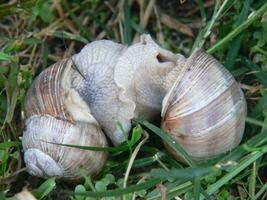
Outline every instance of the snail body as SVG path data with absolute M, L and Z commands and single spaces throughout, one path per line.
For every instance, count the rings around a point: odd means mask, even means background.
M 131 128 L 131 119 L 135 117 L 143 117 L 148 120 L 152 120 L 159 115 L 163 98 L 175 80 L 180 70 L 176 63 L 181 63 L 185 58 L 181 55 L 176 55 L 169 51 L 163 49 L 156 44 L 149 35 L 143 35 L 140 42 L 128 47 L 111 41 L 103 40 L 93 42 L 85 46 L 79 53 L 74 55 L 72 58 L 77 68 L 84 78 L 78 77 L 74 82 L 73 86 L 82 98 L 89 106 L 92 114 L 99 123 L 106 134 L 115 146 L 125 141 L 125 136 L 121 129 L 117 127 L 117 122 L 120 122 L 125 133 L 128 133 Z M 159 56 L 163 59 L 159 61 Z
M 103 131 L 114 145 L 121 144 L 126 139 L 124 134 L 129 132 L 131 128 L 131 118 L 140 117 L 150 121 L 162 115 L 161 128 L 176 141 L 181 144 L 194 160 L 205 160 L 231 149 L 238 145 L 241 140 L 244 129 L 244 117 L 246 113 L 246 103 L 240 87 L 228 71 L 213 58 L 200 50 L 195 51 L 188 59 L 179 54 L 175 54 L 158 46 L 149 35 L 142 35 L 139 43 L 127 46 L 106 40 L 95 41 L 87 45 L 78 53 L 49 67 L 37 77 L 27 94 L 25 101 L 26 127 L 22 141 L 26 166 L 31 174 L 43 177 L 55 176 L 67 179 L 81 179 L 78 169 L 83 168 L 87 170 L 88 175 L 96 175 L 103 166 L 107 156 L 105 152 L 86 151 L 53 144 L 72 144 L 86 146 L 96 146 L 103 147 L 108 145 Z M 117 122 L 121 123 L 124 132 L 117 127 Z M 171 148 L 166 145 L 167 149 L 172 152 Z M 43 129 L 38 127 L 47 127 Z

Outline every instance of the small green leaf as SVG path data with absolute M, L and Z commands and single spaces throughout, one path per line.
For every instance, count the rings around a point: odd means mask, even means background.
M 76 186 L 74 192 L 75 190 L 75 193 L 85 192 L 86 190 L 84 186 L 82 185 L 78 185 Z M 76 200 L 83 200 L 86 198 L 83 196 L 79 195 L 75 195 Z
M 6 149 L 12 147 L 21 145 L 21 142 L 15 141 L 8 141 L 10 142 L 6 142 L 0 143 L 0 149 Z
M 109 180 L 109 184 L 111 184 L 115 183 L 115 178 L 112 174 L 108 174 L 104 177 Z
M 51 10 L 51 6 L 47 3 L 49 2 L 44 2 L 46 3 L 41 4 L 39 8 L 39 13 L 40 17 L 43 21 L 47 23 L 51 23 L 53 21 L 54 17 L 54 16 Z
M 88 191 L 81 193 L 79 193 L 79 195 L 83 195 L 89 197 L 96 197 L 98 198 L 103 197 L 120 196 L 124 194 L 127 194 L 135 192 L 142 190 L 146 190 L 154 186 L 161 181 L 158 179 L 152 179 L 142 183 L 133 185 L 126 187 L 128 188 L 122 188 L 124 189 L 119 188 L 111 190 L 109 190 L 101 192 L 94 192 Z M 73 194 L 73 192 L 68 192 L 69 194 Z
M 220 200 L 226 200 L 227 198 L 228 196 L 229 198 L 229 192 L 227 190 L 223 190 L 217 195 L 217 199 Z
M 95 187 L 96 191 L 101 192 L 103 192 L 107 190 L 106 183 L 101 181 L 97 181 L 95 185 Z
M 107 186 L 110 184 L 109 179 L 108 179 L 104 177 L 104 179 L 103 177 L 100 181 Z

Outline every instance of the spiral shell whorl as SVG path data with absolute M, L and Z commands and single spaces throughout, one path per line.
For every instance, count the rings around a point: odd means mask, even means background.
M 186 64 L 176 82 L 163 102 L 162 117 L 162 129 L 171 136 L 180 144 L 181 144 L 193 159 L 198 160 L 205 160 L 230 150 L 237 146 L 240 142 L 242 138 L 245 124 L 246 108 L 246 102 L 243 94 L 238 84 L 230 73 L 216 60 L 201 50 L 196 50 L 187 60 Z
M 36 115 L 29 118 L 26 123 L 26 129 L 24 133 L 22 142 L 25 153 L 25 162 L 30 173 L 42 177 L 56 176 L 61 178 L 70 179 L 77 179 L 80 177 L 79 170 L 81 168 L 86 169 L 87 173 L 91 175 L 97 174 L 102 168 L 106 158 L 107 154 L 102 152 L 86 151 L 79 149 L 57 145 L 58 144 L 71 144 L 85 146 L 98 146 L 102 147 L 107 145 L 105 138 L 100 129 L 95 125 L 82 122 L 78 122 L 74 125 L 66 121 L 60 120 L 48 115 L 44 115 L 40 116 Z
M 64 85 L 63 82 L 66 77 L 66 72 L 70 71 L 72 63 L 70 59 L 66 59 L 54 64 L 42 72 L 34 81 L 32 85 L 28 91 L 26 95 L 25 102 L 25 113 L 27 118 L 34 115 L 41 115 L 46 114 L 65 119 L 70 121 L 74 121 L 71 116 L 66 109 L 64 105 L 65 99 L 67 95 L 67 85 Z

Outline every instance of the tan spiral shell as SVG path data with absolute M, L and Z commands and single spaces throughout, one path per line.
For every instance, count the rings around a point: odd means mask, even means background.
M 60 178 L 71 179 L 77 179 L 81 178 L 80 169 L 86 169 L 87 175 L 95 175 L 100 171 L 104 164 L 107 154 L 102 152 L 88 151 L 52 144 L 50 143 L 79 145 L 84 146 L 97 146 L 102 147 L 107 146 L 107 141 L 98 124 L 90 112 L 89 108 L 79 95 L 72 87 L 73 79 L 80 75 L 72 68 L 74 63 L 69 59 L 65 59 L 55 64 L 43 71 L 36 79 L 26 95 L 25 102 L 25 110 L 27 118 L 26 125 L 22 140 L 23 148 L 25 152 L 24 159 L 28 170 L 31 174 L 42 177 L 56 176 Z
M 246 108 L 246 102 L 243 94 L 238 84 L 230 73 L 216 60 L 202 50 L 198 49 L 187 60 L 175 83 L 163 101 L 162 116 L 162 123 L 161 128 L 183 147 L 193 159 L 198 161 L 208 159 L 232 149 L 238 145 L 242 138 L 245 124 Z M 172 153 L 174 153 L 167 144 L 166 146 L 170 149 Z

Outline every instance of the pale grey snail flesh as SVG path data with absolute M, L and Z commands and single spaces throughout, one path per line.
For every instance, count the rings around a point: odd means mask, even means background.
M 244 118 L 246 114 L 246 104 L 244 96 L 238 84 L 227 70 L 213 58 L 200 50 L 195 51 L 188 59 L 179 54 L 175 54 L 158 46 L 149 35 L 142 35 L 139 42 L 128 47 L 108 40 L 95 41 L 85 46 L 81 51 L 70 59 L 64 60 L 55 64 L 40 74 L 34 82 L 25 99 L 26 127 L 23 137 L 23 146 L 25 153 L 25 160 L 28 171 L 32 174 L 43 177 L 56 176 L 68 179 L 80 179 L 79 168 L 85 168 L 89 175 L 97 174 L 103 167 L 107 154 L 103 152 L 86 151 L 55 145 L 47 142 L 94 146 L 106 146 L 107 142 L 101 128 L 115 146 L 125 141 L 124 133 L 117 127 L 117 122 L 121 123 L 126 133 L 131 129 L 131 118 L 140 117 L 150 121 L 158 117 L 162 112 L 162 129 L 182 145 L 195 160 L 207 159 L 232 149 L 240 143 L 244 129 Z M 216 149 L 211 150 L 210 146 Z M 43 129 L 39 127 L 47 127 Z

